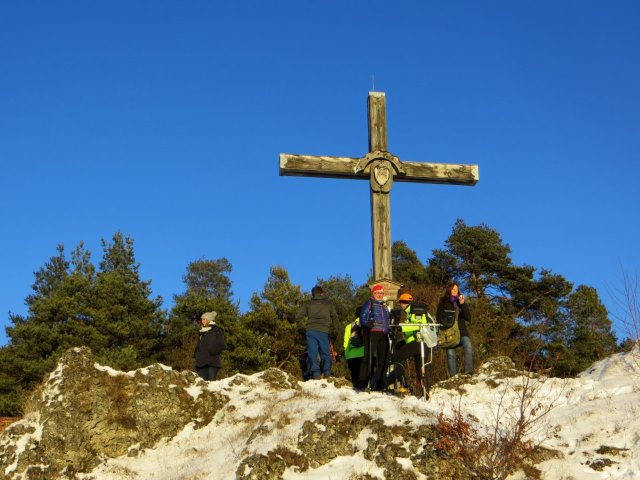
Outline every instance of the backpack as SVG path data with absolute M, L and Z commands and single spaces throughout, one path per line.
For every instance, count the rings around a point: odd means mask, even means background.
M 349 346 L 352 348 L 356 348 L 364 346 L 363 338 L 362 329 L 359 323 L 352 326 L 350 339 L 349 340 Z
M 404 341 L 407 343 L 413 342 L 415 340 L 421 340 L 421 326 L 428 323 L 429 315 L 427 307 L 425 304 L 417 302 L 411 302 L 406 312 L 406 318 L 402 326 L 402 333 Z
M 438 345 L 442 348 L 451 348 L 457 346 L 460 342 L 460 332 L 458 322 L 458 316 L 459 310 L 445 310 L 445 318 L 439 320 L 441 324 L 438 333 Z
M 427 316 L 428 314 L 427 306 L 425 304 L 417 302 L 412 302 L 410 305 L 410 314 L 411 314 L 415 315 L 416 319 L 419 319 L 424 316 L 428 318 Z

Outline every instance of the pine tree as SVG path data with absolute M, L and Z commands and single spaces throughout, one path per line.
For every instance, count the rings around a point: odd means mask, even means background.
M 151 363 L 158 351 L 159 341 L 164 325 L 164 313 L 160 310 L 161 298 L 150 300 L 150 283 L 140 280 L 133 249 L 133 241 L 118 232 L 113 236 L 113 244 L 106 244 L 103 240 L 104 254 L 98 273 L 91 261 L 91 253 L 85 250 L 82 241 L 72 253 L 70 260 L 66 258 L 63 245 L 57 247 L 57 253 L 36 273 L 31 295 L 26 298 L 27 316 L 9 315 L 13 326 L 6 328 L 10 343 L 0 350 L 0 409 L 4 415 L 15 415 L 18 411 L 21 397 L 43 378 L 44 374 L 52 370 L 59 355 L 70 347 L 89 346 L 101 363 L 120 369 L 130 369 Z
M 236 359 L 246 362 L 244 366 L 256 371 L 271 367 L 276 367 L 297 375 L 301 376 L 300 361 L 305 348 L 305 342 L 298 332 L 296 327 L 295 316 L 300 306 L 309 297 L 302 293 L 300 286 L 295 286 L 291 283 L 288 272 L 284 267 L 275 266 L 270 269 L 270 275 L 261 293 L 253 295 L 250 302 L 250 310 L 243 318 L 242 325 L 246 335 L 245 339 L 251 341 L 242 348 L 245 357 Z
M 123 370 L 128 370 L 146 365 L 157 359 L 161 345 L 160 339 L 165 325 L 165 313 L 161 310 L 162 298 L 150 299 L 151 294 L 150 281 L 141 281 L 139 271 L 139 265 L 135 260 L 133 241 L 130 237 L 126 237 L 120 232 L 115 232 L 111 244 L 102 239 L 103 255 L 93 291 L 91 313 L 96 329 L 108 339 L 107 345 L 96 353 L 97 360 L 107 365 Z
M 470 304 L 473 320 L 470 325 L 476 361 L 483 361 L 488 355 L 507 354 L 523 366 L 528 365 L 535 357 L 539 367 L 549 366 L 558 355 L 557 350 L 564 340 L 562 313 L 567 298 L 573 286 L 563 277 L 545 269 L 537 273 L 535 268 L 529 265 L 515 266 L 510 258 L 511 250 L 508 244 L 504 244 L 498 232 L 486 225 L 468 226 L 459 218 L 455 224 L 451 235 L 445 243 L 445 249 L 433 251 L 433 258 L 429 260 L 427 270 L 431 281 L 446 282 L 454 281 L 471 293 Z
M 455 224 L 451 235 L 446 241 L 444 250 L 437 249 L 433 251 L 433 257 L 429 262 L 427 272 L 432 283 L 445 284 L 454 281 L 458 282 L 463 288 L 472 292 L 477 297 L 482 297 L 486 295 L 497 296 L 501 295 L 505 289 L 505 283 L 512 274 L 513 265 L 510 256 L 511 250 L 508 244 L 503 244 L 499 232 L 485 225 L 475 226 L 467 226 L 462 219 L 458 219 Z
M 565 328 L 563 334 L 565 348 L 554 369 L 555 374 L 565 376 L 578 374 L 596 361 L 606 357 L 617 351 L 617 340 L 612 328 L 612 323 L 608 316 L 606 308 L 602 303 L 595 289 L 581 284 L 568 298 L 566 303 Z
M 232 356 L 239 329 L 239 305 L 232 300 L 231 282 L 229 275 L 232 270 L 232 265 L 225 257 L 214 260 L 198 260 L 190 263 L 183 278 L 186 288 L 184 293 L 174 296 L 174 305 L 170 312 L 168 325 L 165 331 L 162 361 L 175 368 L 185 370 L 192 370 L 194 366 L 193 354 L 198 336 L 199 320 L 203 312 L 217 311 L 216 322 L 224 331 L 227 348 L 223 354 L 223 365 L 218 378 L 221 378 L 231 371 L 236 371 L 228 357 Z
M 26 299 L 28 310 L 27 317 L 9 314 L 13 326 L 6 329 L 10 344 L 0 349 L 0 410 L 2 415 L 16 415 L 23 395 L 42 379 L 45 373 L 52 370 L 59 355 L 68 348 L 84 345 L 102 345 L 105 341 L 104 337 L 95 329 L 90 314 L 90 303 L 92 283 L 94 279 L 94 268 L 90 262 L 90 256 L 81 243 L 73 252 L 71 262 L 66 258 L 62 244 L 57 247 L 57 255 L 50 258 L 40 270 L 35 273 L 35 281 L 32 287 L 33 291 Z
M 409 289 L 415 289 L 415 286 L 427 284 L 429 277 L 426 267 L 419 259 L 415 251 L 411 249 L 402 241 L 395 241 L 392 246 L 392 268 L 394 280 L 400 283 L 407 285 Z

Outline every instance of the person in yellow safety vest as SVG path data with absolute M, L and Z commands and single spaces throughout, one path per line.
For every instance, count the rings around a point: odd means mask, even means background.
M 415 302 L 413 296 L 408 293 L 404 293 L 399 296 L 398 301 L 400 308 L 404 313 L 400 323 L 409 323 L 416 324 L 416 326 L 401 326 L 403 338 L 396 345 L 396 349 L 395 356 L 398 361 L 403 361 L 413 356 L 416 373 L 416 378 L 419 384 L 423 381 L 422 370 L 422 366 L 421 347 L 420 342 L 416 341 L 420 328 L 419 324 L 426 324 L 428 317 L 426 305 Z M 425 372 L 424 381 L 425 389 L 429 389 L 428 379 Z
M 356 309 L 356 319 L 352 322 L 346 325 L 344 333 L 344 354 L 347 361 L 348 367 L 351 374 L 351 380 L 354 387 L 358 386 L 361 365 L 364 355 L 363 337 L 360 326 L 359 312 L 360 308 Z

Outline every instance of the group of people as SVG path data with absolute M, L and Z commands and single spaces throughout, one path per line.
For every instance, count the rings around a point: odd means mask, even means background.
M 428 379 L 424 373 L 420 341 L 420 324 L 429 323 L 425 305 L 415 301 L 411 294 L 406 292 L 397 297 L 399 308 L 394 316 L 387 306 L 383 284 L 376 284 L 371 287 L 371 297 L 356 311 L 355 320 L 346 325 L 343 340 L 344 356 L 347 362 L 354 388 L 361 390 L 379 391 L 384 389 L 388 380 L 386 376 L 388 359 L 392 348 L 395 361 L 403 361 L 413 358 L 416 371 L 416 379 L 428 388 Z M 298 330 L 305 336 L 307 345 L 308 378 L 313 379 L 327 378 L 332 375 L 333 359 L 331 340 L 336 340 L 339 327 L 339 319 L 334 305 L 326 298 L 322 287 L 316 285 L 312 290 L 312 298 L 301 307 L 296 316 Z M 446 349 L 448 370 L 451 377 L 457 374 L 456 349 L 462 346 L 464 353 L 464 373 L 469 374 L 473 373 L 472 345 L 467 326 L 471 319 L 469 308 L 457 283 L 451 283 L 439 301 L 436 310 L 436 323 L 443 323 L 446 315 L 454 312 L 460 332 L 460 343 Z M 221 364 L 221 355 L 225 347 L 223 330 L 215 324 L 216 312 L 206 312 L 201 315 L 199 338 L 194 354 L 197 374 L 205 380 L 216 380 Z
M 421 346 L 419 340 L 420 324 L 429 323 L 426 306 L 416 301 L 408 291 L 398 297 L 399 308 L 398 315 L 393 315 L 386 304 L 384 287 L 378 283 L 371 287 L 371 297 L 356 311 L 355 320 L 345 327 L 343 339 L 344 356 L 347 362 L 353 384 L 356 389 L 377 391 L 384 390 L 389 380 L 387 376 L 387 364 L 392 348 L 395 362 L 400 362 L 413 358 L 417 381 L 428 388 L 428 379 L 424 374 Z M 330 332 L 337 330 L 337 315 L 334 307 L 325 297 L 321 287 L 317 286 L 312 290 L 312 299 L 301 308 L 296 317 L 299 329 L 306 334 L 310 378 L 316 379 L 331 375 L 331 355 Z M 471 320 L 470 312 L 457 283 L 452 283 L 447 288 L 436 309 L 436 322 L 440 323 L 448 313 L 453 311 L 457 320 L 461 338 L 459 344 L 446 349 L 449 375 L 454 376 L 457 372 L 456 349 L 461 346 L 464 351 L 464 372 L 469 375 L 473 372 L 472 345 L 466 324 Z M 304 318 L 308 319 L 306 331 L 302 325 Z M 400 334 L 395 333 L 399 326 Z

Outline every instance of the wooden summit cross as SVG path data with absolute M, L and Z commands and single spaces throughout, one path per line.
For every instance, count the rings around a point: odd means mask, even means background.
M 369 152 L 361 158 L 284 154 L 280 154 L 280 176 L 310 176 L 370 180 L 372 225 L 374 281 L 392 280 L 392 266 L 390 220 L 390 193 L 393 181 L 407 182 L 447 184 L 473 186 L 479 181 L 479 170 L 477 165 L 429 163 L 401 161 L 387 150 L 386 107 L 385 93 L 381 92 L 370 92 L 368 98 Z

